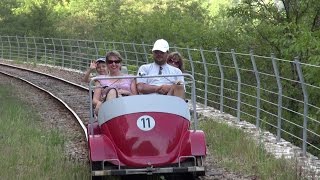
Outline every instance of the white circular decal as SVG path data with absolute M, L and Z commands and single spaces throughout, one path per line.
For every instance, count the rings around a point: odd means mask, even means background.
M 155 119 L 154 121 L 153 117 L 146 115 L 142 115 L 144 116 L 139 117 L 137 121 L 137 124 L 138 128 L 144 131 L 148 131 L 154 128 L 155 124 Z

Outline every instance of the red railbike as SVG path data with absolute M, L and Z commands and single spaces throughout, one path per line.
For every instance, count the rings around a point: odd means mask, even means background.
M 176 174 L 188 174 L 193 177 L 202 176 L 205 172 L 204 160 L 206 155 L 206 145 L 204 132 L 197 129 L 197 119 L 196 114 L 191 118 L 188 104 L 182 98 L 165 95 L 152 94 L 148 95 L 138 95 L 122 97 L 106 101 L 102 105 L 99 111 L 97 121 L 92 117 L 88 126 L 88 134 L 89 154 L 92 167 L 92 176 L 126 176 L 140 174 L 153 175 L 165 174 L 163 175 Z M 195 87 L 193 82 L 192 87 L 192 107 L 195 112 Z M 138 76 L 112 77 L 113 78 L 141 78 Z M 193 79 L 192 75 L 184 74 L 185 76 L 189 76 Z M 191 130 L 191 122 L 193 121 L 193 127 Z

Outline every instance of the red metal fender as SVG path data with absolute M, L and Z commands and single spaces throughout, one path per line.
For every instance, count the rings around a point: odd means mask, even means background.
M 198 156 L 205 156 L 206 154 L 206 144 L 205 135 L 203 131 L 199 130 L 193 131 L 195 130 L 190 130 L 190 139 L 191 151 L 191 155 Z
M 195 130 L 188 130 L 183 137 L 180 148 L 180 155 L 178 156 L 206 156 L 206 145 L 205 136 L 203 131 L 199 130 L 193 131 Z
M 104 135 L 89 135 L 89 141 L 90 157 L 91 161 L 101 161 L 111 159 L 118 159 L 114 145 L 112 143 L 109 138 Z

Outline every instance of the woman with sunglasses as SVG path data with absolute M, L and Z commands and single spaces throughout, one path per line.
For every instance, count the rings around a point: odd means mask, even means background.
M 179 69 L 183 72 L 184 72 L 184 68 L 183 59 L 180 53 L 178 52 L 171 52 L 168 56 L 167 58 L 167 62 L 168 64 L 173 66 Z
M 172 52 L 168 54 L 167 60 L 167 64 L 168 64 L 181 70 L 182 73 L 184 73 L 184 67 L 182 55 L 178 52 Z M 171 94 L 173 93 L 173 88 L 171 88 L 168 93 Z M 181 81 L 177 81 L 176 84 L 182 84 L 182 82 Z
M 94 94 L 93 99 L 93 103 L 95 106 L 95 112 L 97 113 L 101 105 L 104 101 L 119 97 L 120 96 L 125 96 L 136 95 L 137 93 L 136 87 L 136 83 L 135 79 L 102 79 L 95 82 L 95 86 L 99 86 L 102 88 L 96 88 Z M 122 58 L 119 52 L 115 51 L 111 51 L 106 54 L 106 62 L 109 73 L 107 76 L 126 76 L 128 74 L 123 74 L 121 71 L 121 66 Z M 107 77 L 105 76 L 107 75 L 100 75 L 96 77 Z

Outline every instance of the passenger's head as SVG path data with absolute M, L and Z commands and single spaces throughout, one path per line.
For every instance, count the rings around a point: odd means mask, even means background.
M 183 73 L 184 69 L 183 60 L 181 54 L 178 52 L 172 52 L 168 55 L 167 62 L 168 64 L 180 69 Z
M 123 59 L 119 52 L 115 51 L 109 51 L 111 52 L 107 52 L 106 57 L 106 61 L 108 69 L 110 73 L 111 74 L 117 74 L 121 72 L 121 63 Z
M 169 50 L 169 45 L 167 41 L 163 39 L 158 39 L 160 40 L 157 40 L 154 44 L 152 51 L 154 60 L 156 64 L 161 65 L 165 64 L 166 62 L 167 57 Z
M 106 59 L 105 57 L 101 57 L 97 59 L 96 58 L 95 64 L 96 62 L 96 70 L 99 75 L 106 75 L 108 72 L 106 63 Z

